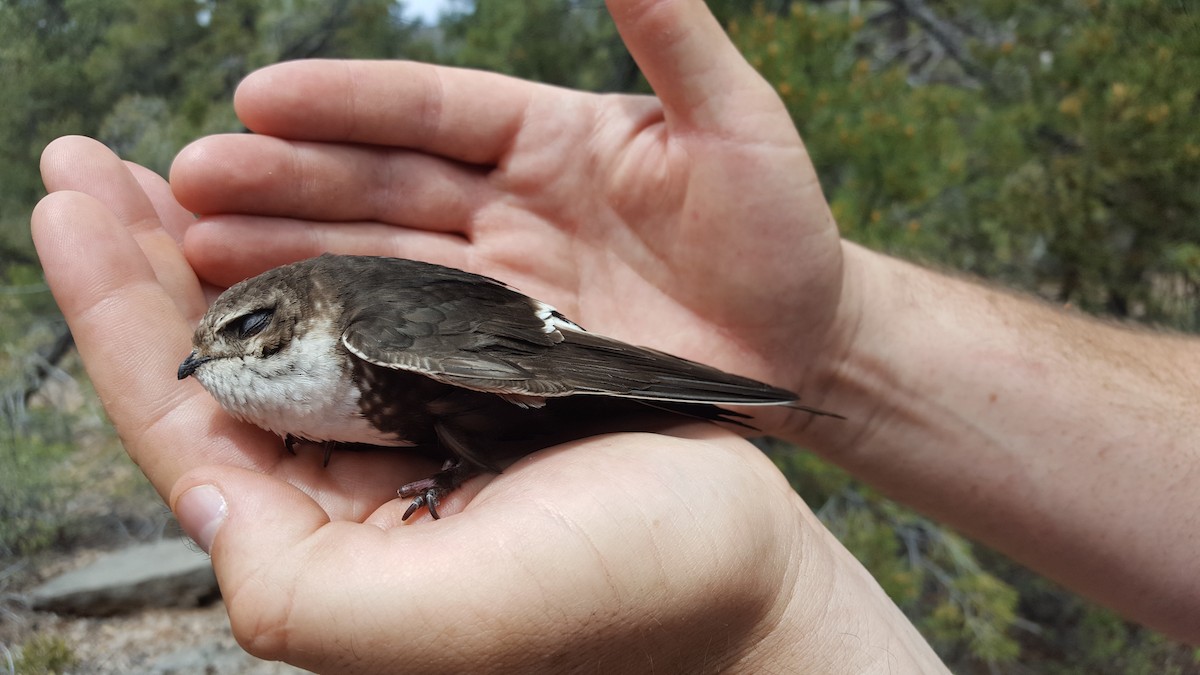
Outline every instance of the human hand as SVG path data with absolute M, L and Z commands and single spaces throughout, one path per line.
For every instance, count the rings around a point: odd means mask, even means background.
M 210 552 L 236 637 L 250 653 L 324 672 L 559 672 L 577 670 L 710 672 L 718 670 L 864 672 L 875 667 L 938 668 L 934 655 L 858 563 L 824 530 L 766 458 L 746 442 L 712 425 L 679 426 L 668 435 L 618 434 L 584 440 L 525 457 L 500 475 L 476 477 L 442 503 L 443 520 L 400 523 L 407 502 L 395 499 L 395 488 L 432 468 L 403 451 L 340 454 L 323 470 L 319 451 L 286 455 L 277 437 L 229 418 L 199 386 L 175 381 L 175 369 L 188 348 L 190 330 L 205 307 L 203 291 L 177 246 L 190 217 L 161 179 L 140 167 L 124 165 L 98 142 L 67 137 L 46 148 L 42 167 L 49 194 L 32 217 L 34 238 L 51 288 L 66 317 L 97 391 L 129 452 L 198 543 Z
M 203 218 L 187 231 L 185 251 L 200 276 L 222 287 L 282 263 L 328 251 L 419 258 L 493 276 L 552 304 L 591 330 L 664 350 L 796 390 L 807 404 L 821 407 L 821 383 L 807 377 L 818 355 L 838 353 L 836 323 L 842 283 L 841 243 L 804 147 L 778 95 L 742 58 L 702 2 L 653 3 L 624 0 L 609 3 L 618 27 L 659 97 L 583 94 L 487 73 L 400 62 L 292 62 L 264 69 L 246 78 L 234 99 L 241 119 L 255 133 L 204 138 L 180 153 L 170 179 L 180 203 Z M 758 427 L 781 434 L 787 420 L 760 416 Z

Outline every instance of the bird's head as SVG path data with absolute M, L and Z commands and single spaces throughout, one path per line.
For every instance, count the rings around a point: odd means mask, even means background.
M 193 335 L 193 351 L 179 366 L 177 377 L 181 380 L 193 375 L 208 388 L 212 377 L 224 372 L 248 370 L 266 376 L 286 365 L 286 359 L 278 358 L 304 330 L 306 319 L 300 291 L 287 277 L 273 270 L 233 286 L 220 295 L 205 314 Z

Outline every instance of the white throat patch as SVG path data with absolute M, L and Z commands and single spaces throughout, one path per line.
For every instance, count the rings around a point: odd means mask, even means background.
M 283 436 L 287 434 L 312 441 L 330 440 L 388 446 L 412 445 L 392 434 L 385 434 L 377 430 L 363 417 L 359 406 L 360 392 L 344 367 L 348 356 L 342 349 L 329 321 L 314 320 L 302 335 L 293 339 L 283 350 L 265 358 L 256 354 L 216 359 L 200 367 L 194 376 L 223 407 L 234 416 Z

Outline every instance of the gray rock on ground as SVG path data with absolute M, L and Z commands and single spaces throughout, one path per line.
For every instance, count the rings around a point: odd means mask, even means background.
M 137 545 L 105 556 L 86 566 L 61 575 L 32 590 L 29 597 L 34 610 L 85 616 L 109 616 L 149 608 L 174 607 L 194 607 L 205 601 L 215 599 L 219 592 L 209 558 L 187 539 L 168 539 L 154 543 Z

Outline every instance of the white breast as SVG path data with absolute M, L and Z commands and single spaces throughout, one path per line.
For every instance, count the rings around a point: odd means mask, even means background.
M 349 356 L 340 349 L 331 326 L 315 324 L 278 353 L 265 358 L 255 356 L 215 359 L 197 370 L 195 376 L 224 409 L 236 417 L 276 433 L 316 441 L 334 441 L 391 446 L 412 445 L 394 435 L 379 432 L 361 415 L 359 390 L 342 364 Z

